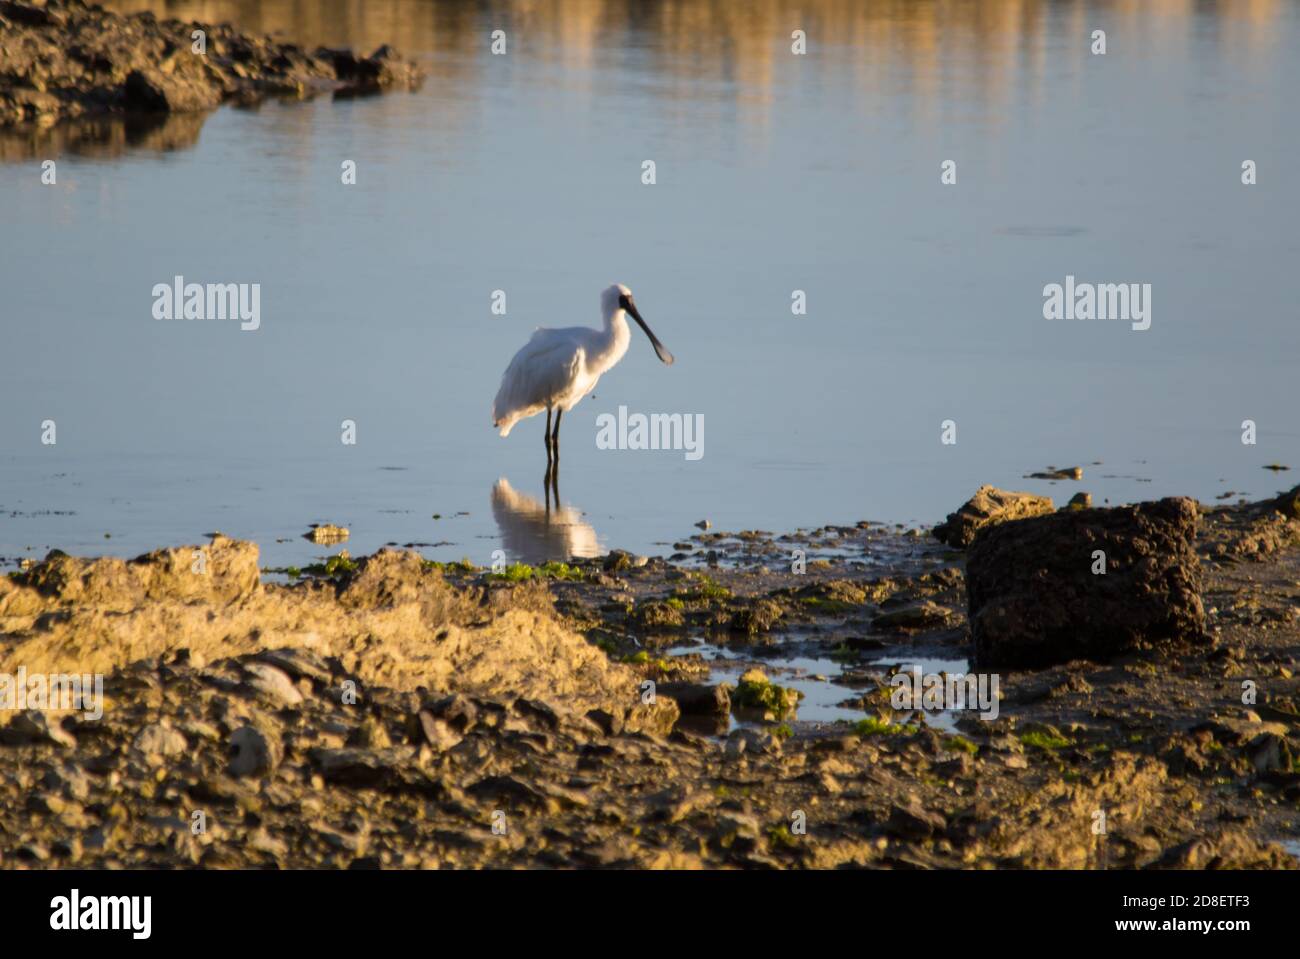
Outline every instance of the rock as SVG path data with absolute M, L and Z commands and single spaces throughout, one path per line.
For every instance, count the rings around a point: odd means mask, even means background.
M 328 89 L 342 95 L 418 85 L 420 71 L 389 46 L 381 46 L 368 57 L 358 59 L 349 52 L 321 50 L 310 56 L 293 44 L 238 34 L 229 26 L 157 18 L 150 11 L 124 15 L 76 0 L 48 0 L 38 3 L 0 2 L 0 126 L 117 114 L 190 114 L 212 108 L 229 99 L 249 104 L 273 95 L 305 96 Z M 193 54 L 191 33 L 202 29 L 208 42 L 207 56 Z
M 1269 732 L 1261 734 L 1248 744 L 1246 751 L 1252 765 L 1258 773 L 1280 772 L 1287 773 L 1292 772 L 1294 765 L 1294 759 L 1288 743 L 1284 735 Z
M 631 618 L 633 624 L 643 630 L 670 629 L 679 628 L 685 624 L 685 617 L 680 605 L 673 605 L 662 600 L 646 600 L 636 605 Z
M 394 48 L 386 44 L 378 48 L 369 57 L 359 58 L 349 49 L 318 48 L 315 52 L 316 57 L 331 64 L 338 79 L 347 82 L 351 88 L 350 92 L 366 92 L 400 84 L 413 85 L 420 75 L 413 65 L 404 60 Z
M 1004 522 L 1047 514 L 1054 510 L 1052 499 L 1025 492 L 1006 491 L 986 485 L 980 487 L 972 498 L 955 512 L 950 514 L 945 522 L 934 528 L 933 535 L 940 541 L 957 548 L 965 548 L 970 544 L 978 530 Z
M 229 771 L 232 776 L 243 777 L 262 775 L 269 772 L 278 765 L 280 752 L 279 743 L 254 726 L 245 724 L 231 735 L 229 747 Z
M 1200 870 L 1221 869 L 1273 869 L 1290 867 L 1289 856 L 1276 844 L 1261 844 L 1242 830 L 1230 828 L 1220 830 L 1210 835 L 1188 840 L 1169 849 L 1152 864 L 1157 868 L 1192 869 Z
M 783 747 L 781 740 L 765 730 L 748 727 L 742 727 L 735 730 L 728 736 L 724 749 L 724 754 L 730 757 L 736 757 L 747 752 L 753 754 L 769 754 L 781 752 Z
M 892 804 L 886 827 L 887 831 L 901 838 L 914 840 L 929 838 L 943 833 L 947 827 L 946 819 L 940 813 L 927 811 L 918 804 L 913 803 L 906 805 Z
M 258 659 L 275 667 L 296 678 L 305 679 L 327 684 L 332 681 L 332 674 L 327 664 L 317 655 L 307 649 L 284 648 L 269 651 L 259 654 Z
M 0 728 L 0 743 L 7 745 L 20 745 L 50 743 L 67 748 L 75 748 L 77 744 L 75 737 L 64 729 L 59 721 L 51 718 L 42 710 L 26 710 L 14 716 L 7 727 Z
M 1061 512 L 982 529 L 968 549 L 967 574 L 969 613 L 976 666 L 1038 667 L 1078 659 L 1104 660 L 1154 643 L 1187 643 L 1204 639 L 1205 615 L 1200 596 L 1200 565 L 1194 547 L 1198 519 L 1197 504 L 1191 499 L 1168 499 L 1134 506 Z M 1094 553 L 1104 552 L 1105 573 L 1093 573 L 1101 561 Z
M 1080 492 L 1073 495 L 1067 504 L 1067 508 L 1090 508 L 1092 504 L 1092 498 L 1090 493 L 1084 492 Z
M 759 820 L 754 816 L 737 812 L 723 811 L 718 814 L 714 821 L 711 837 L 721 848 L 743 852 L 747 852 L 757 848 L 761 840 Z
M 54 550 L 44 560 L 23 575 L 22 582 L 42 596 L 68 604 L 96 605 L 117 611 L 143 601 L 205 601 L 222 604 L 247 599 L 260 592 L 259 550 L 255 543 L 231 540 L 218 534 L 205 546 L 196 545 L 156 550 L 127 562 L 113 557 L 82 559 Z
M 38 26 L 61 26 L 67 21 L 64 16 L 47 8 L 43 0 L 30 0 L 26 3 L 5 1 L 0 3 L 0 14 L 15 23 Z
M 1296 486 L 1272 501 L 1270 505 L 1272 510 L 1282 514 L 1289 519 L 1300 519 L 1300 486 Z
M 683 716 L 726 716 L 730 713 L 731 703 L 728 687 L 724 684 L 711 685 L 700 683 L 679 681 L 658 683 L 657 694 L 667 696 L 675 700 Z
M 646 804 L 652 811 L 653 818 L 671 823 L 681 822 L 697 812 L 711 805 L 714 797 L 708 792 L 703 790 L 693 790 L 680 786 L 671 786 L 666 789 L 647 797 Z
M 947 625 L 952 617 L 951 611 L 929 600 L 925 600 L 921 602 L 893 609 L 881 613 L 871 622 L 874 629 L 881 631 L 914 631 L 942 627 Z
M 245 663 L 244 669 L 247 675 L 247 683 L 250 688 L 279 706 L 295 706 L 302 703 L 303 696 L 286 673 L 274 666 L 260 662 Z
M 795 689 L 778 686 L 770 681 L 761 669 L 753 668 L 743 673 L 731 699 L 733 709 L 738 712 L 753 711 L 766 720 L 777 720 L 785 718 L 796 711 L 802 693 Z
M 779 604 L 769 599 L 757 599 L 733 612 L 730 619 L 729 628 L 731 632 L 742 633 L 750 635 L 769 632 L 785 613 Z
M 248 848 L 256 852 L 264 853 L 277 860 L 284 858 L 289 852 L 288 846 L 283 841 L 272 835 L 263 828 L 253 832 L 247 839 Z
M 184 754 L 189 747 L 185 736 L 177 730 L 161 724 L 151 724 L 142 729 L 133 742 L 133 747 L 147 756 L 165 758 Z
M 347 745 L 368 749 L 386 749 L 392 745 L 390 737 L 384 724 L 372 716 L 366 716 L 354 730 L 347 740 Z
M 1062 468 L 1048 467 L 1047 470 L 1028 474 L 1025 478 L 1052 480 L 1081 480 L 1083 475 L 1082 467 L 1074 467 Z
M 127 109 L 143 112 L 191 112 L 212 109 L 222 102 L 222 89 L 201 75 L 192 79 L 173 74 L 165 74 L 158 69 L 133 69 L 126 77 L 122 92 L 122 103 Z
M 587 710 L 585 716 L 591 722 L 605 735 L 618 735 L 624 731 L 624 718 L 621 711 L 612 711 L 600 708 Z
M 512 707 L 515 713 L 530 720 L 533 724 L 542 726 L 552 731 L 558 728 L 560 723 L 560 709 L 544 700 L 521 697 L 515 701 Z
M 1218 716 L 1191 727 L 1193 733 L 1208 732 L 1214 739 L 1223 744 L 1236 747 L 1244 746 L 1264 735 L 1285 738 L 1288 732 L 1287 724 L 1277 722 L 1262 722 L 1259 716 L 1248 711 L 1246 718 L 1238 718 Z
M 603 560 L 602 567 L 605 572 L 621 572 L 633 568 L 634 564 L 634 558 L 632 554 L 624 550 L 614 548 Z
M 408 758 L 412 751 L 409 747 L 395 747 L 390 749 L 371 750 L 355 748 L 331 749 L 318 748 L 310 750 L 310 756 L 327 783 L 365 788 L 379 786 L 398 779 L 396 765 L 401 759 Z
M 65 798 L 84 803 L 90 795 L 90 782 L 86 772 L 69 760 L 59 768 L 52 768 L 47 771 L 43 780 L 43 785 L 46 790 L 60 792 Z
M 417 714 L 423 740 L 436 751 L 443 752 L 459 744 L 464 737 L 452 727 L 450 723 L 426 710 L 422 710 Z
M 442 720 L 458 733 L 463 734 L 473 728 L 477 721 L 479 713 L 478 708 L 472 700 L 460 694 L 452 694 L 428 704 L 424 708 L 431 716 Z
M 350 535 L 350 530 L 346 527 L 342 527 L 330 524 L 313 525 L 313 529 L 303 537 L 319 545 L 331 545 L 346 541 Z

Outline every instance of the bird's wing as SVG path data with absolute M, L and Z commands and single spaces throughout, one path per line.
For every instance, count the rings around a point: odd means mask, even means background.
M 515 355 L 504 374 L 493 408 L 493 422 L 501 426 L 505 420 L 516 420 L 545 408 L 565 392 L 580 370 L 585 355 L 582 344 L 564 331 L 539 328 L 524 347 Z

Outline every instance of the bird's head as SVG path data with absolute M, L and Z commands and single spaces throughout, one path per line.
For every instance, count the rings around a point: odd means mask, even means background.
M 671 365 L 674 361 L 673 355 L 667 350 L 650 329 L 638 310 L 630 290 L 626 285 L 616 283 L 605 289 L 602 294 L 602 311 L 607 318 L 613 316 L 620 310 L 631 316 L 647 335 L 659 358 L 665 365 Z

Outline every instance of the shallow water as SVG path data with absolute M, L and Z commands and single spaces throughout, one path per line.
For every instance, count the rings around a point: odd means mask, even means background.
M 270 0 L 264 3 L 119 2 L 108 6 L 235 23 L 302 41 L 371 48 L 389 40 L 430 71 L 420 92 L 341 102 L 282 103 L 176 119 L 158 128 L 0 138 L 0 385 L 0 555 L 7 563 L 54 548 L 127 554 L 220 531 L 260 541 L 266 565 L 300 564 L 327 551 L 300 538 L 312 521 L 350 525 L 352 553 L 414 542 L 430 557 L 488 563 L 495 548 L 528 558 L 617 547 L 664 554 L 706 517 L 719 529 L 785 529 L 861 519 L 933 523 L 984 483 L 1122 501 L 1175 493 L 1270 495 L 1290 478 L 1261 469 L 1273 461 L 1300 466 L 1293 365 L 1300 339 L 1290 275 L 1298 249 L 1293 159 L 1299 151 L 1300 6 L 1287 0 L 927 3 L 826 0 L 738 8 L 722 0 L 631 5 L 585 0 L 479 3 Z M 540 422 L 498 439 L 488 421 L 500 371 L 536 325 L 596 324 L 599 289 L 625 281 L 678 363 L 665 368 L 637 332 L 630 354 L 564 422 L 561 498 L 572 510 L 546 520 Z M 1044 321 L 1042 288 L 1070 274 L 1092 282 L 1152 283 L 1152 328 L 1137 333 L 1122 321 Z M 262 327 L 152 319 L 152 287 L 179 274 L 194 282 L 261 283 Z M 624 405 L 634 412 L 702 414 L 705 454 L 596 449 L 596 417 Z M 1049 465 L 1084 465 L 1084 482 L 1050 484 L 1021 477 Z M 488 54 L 488 34 L 499 26 L 511 39 L 507 57 Z M 58 158 L 58 186 L 40 185 L 40 161 Z M 1258 162 L 1259 186 L 1239 184 L 1241 160 Z M 794 28 L 809 32 L 809 55 L 789 54 Z M 939 185 L 942 160 L 958 161 L 958 185 Z M 1109 53 L 1091 56 L 1089 33 L 1106 29 Z M 1257 421 L 1258 445 L 1241 444 L 1242 420 Z M 794 289 L 807 291 L 808 315 L 790 314 Z M 342 161 L 357 161 L 357 185 L 340 184 Z M 957 421 L 957 444 L 939 443 L 943 420 Z M 357 445 L 340 443 L 342 420 L 357 422 Z M 57 422 L 57 444 L 41 445 L 42 421 Z M 489 311 L 496 289 L 507 291 L 506 316 Z M 640 183 L 645 159 L 657 162 L 657 184 Z M 518 496 L 493 495 L 502 476 Z
M 743 673 L 756 665 L 776 684 L 799 691 L 802 697 L 790 722 L 800 724 L 855 723 L 865 717 L 862 709 L 847 702 L 862 695 L 865 674 L 860 668 L 846 675 L 844 662 L 816 654 L 816 646 L 797 636 L 781 635 L 776 642 L 758 647 L 730 648 L 698 639 L 664 649 L 662 654 L 668 658 L 697 654 L 709 665 L 708 684 L 727 683 L 735 687 Z M 901 670 L 918 664 L 925 674 L 940 673 L 965 674 L 969 669 L 969 660 L 918 657 L 900 644 L 891 655 L 871 659 L 864 665 L 877 667 L 878 678 L 885 681 L 895 665 Z M 929 725 L 946 732 L 956 732 L 961 713 L 954 710 L 922 710 L 913 714 Z M 764 725 L 756 718 L 728 716 L 727 728 L 715 730 L 720 734 L 745 725 Z
M 1300 859 L 1300 839 L 1292 838 L 1282 838 L 1277 841 L 1285 850 L 1285 851 L 1295 858 Z

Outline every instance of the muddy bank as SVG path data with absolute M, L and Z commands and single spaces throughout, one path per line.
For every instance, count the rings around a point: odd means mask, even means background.
M 355 95 L 416 86 L 421 77 L 417 68 L 386 45 L 367 56 L 323 48 L 308 52 L 295 44 L 244 34 L 228 24 L 158 20 L 150 11 L 125 16 L 74 0 L 0 0 L 0 128 L 34 124 L 42 127 L 64 120 L 201 112 L 231 101 L 248 105 L 273 96 L 301 98 L 318 94 Z M 95 127 L 80 127 L 94 137 Z
M 893 707 L 890 677 L 907 661 L 966 661 L 971 651 L 964 552 L 869 523 L 788 534 L 702 532 L 665 560 L 615 552 L 599 559 L 497 570 L 431 563 L 410 552 L 385 551 L 356 561 L 344 554 L 280 583 L 259 575 L 256 545 L 224 539 L 128 561 L 56 556 L 0 581 L 0 674 L 103 673 L 103 715 L 31 706 L 0 715 L 0 864 L 13 867 L 178 865 L 359 868 L 521 866 L 1292 868 L 1296 862 L 1276 841 L 1300 838 L 1300 523 L 1286 509 L 1295 497 L 1255 506 L 1196 509 L 1194 539 L 1202 633 L 1191 646 L 1129 644 L 1100 662 L 1075 658 L 1039 669 L 1002 670 L 996 719 L 954 710 L 937 717 Z M 850 721 L 810 720 L 801 714 L 819 688 L 834 688 Z M 835 677 L 799 676 L 794 655 L 837 667 Z M 738 675 L 719 690 L 720 663 Z

